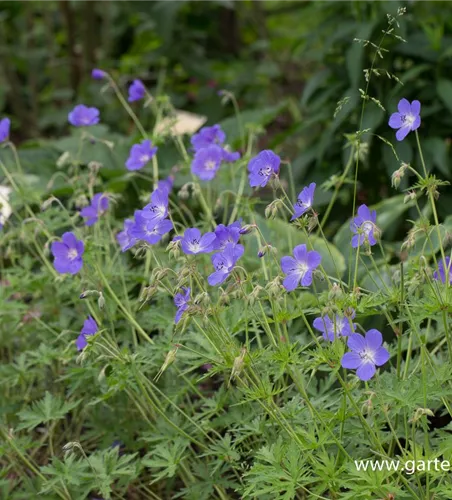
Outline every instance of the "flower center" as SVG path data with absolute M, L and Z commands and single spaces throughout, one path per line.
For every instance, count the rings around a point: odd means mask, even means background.
M 371 232 L 373 228 L 373 224 L 371 222 L 367 221 L 363 223 L 362 228 L 363 232 L 367 235 Z
M 191 250 L 194 252 L 196 252 L 200 250 L 199 240 L 195 239 L 193 239 L 190 243 L 189 245 Z
M 270 176 L 272 171 L 272 169 L 270 165 L 267 165 L 265 166 L 259 170 L 259 175 L 266 177 Z
M 145 154 L 141 155 L 139 159 L 141 163 L 147 163 L 150 159 L 149 155 Z
M 411 127 L 413 124 L 415 120 L 415 116 L 411 114 L 406 114 L 408 115 L 403 115 L 401 116 L 401 120 L 403 124 Z
M 214 170 L 216 165 L 215 161 L 211 160 L 209 160 L 205 162 L 205 169 L 208 170 Z
M 304 276 L 308 270 L 308 266 L 306 262 L 299 262 L 297 268 L 298 272 L 302 278 Z
M 311 203 L 309 202 L 306 203 L 301 200 L 298 200 L 296 204 L 298 207 L 303 208 L 309 208 L 311 205 Z
M 219 261 L 221 262 L 217 262 L 216 267 L 215 265 L 217 271 L 220 271 L 227 267 L 225 261 Z
M 68 259 L 72 261 L 78 257 L 78 253 L 76 249 L 74 248 L 73 248 L 69 250 L 68 255 Z
M 375 358 L 374 354 L 376 354 L 371 350 L 367 348 L 362 351 L 359 354 L 360 357 L 364 363 L 369 362 L 375 364 Z

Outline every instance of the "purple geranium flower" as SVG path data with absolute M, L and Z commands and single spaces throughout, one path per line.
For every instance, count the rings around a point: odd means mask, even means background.
M 262 187 L 266 186 L 272 176 L 279 174 L 280 157 L 270 150 L 263 150 L 258 155 L 251 159 L 248 165 L 250 187 Z
M 304 187 L 302 191 L 298 195 L 297 201 L 294 205 L 294 214 L 291 219 L 291 221 L 301 216 L 312 207 L 316 185 L 315 183 L 311 183 L 308 187 Z
M 55 259 L 54 264 L 56 271 L 62 274 L 66 273 L 75 274 L 79 272 L 83 265 L 83 261 L 82 256 L 84 252 L 84 246 L 83 241 L 76 239 L 75 235 L 71 232 L 67 232 L 63 234 L 61 242 L 53 242 L 51 246 L 51 251 Z
M 0 142 L 3 142 L 7 140 L 9 136 L 10 130 L 10 119 L 8 118 L 4 118 L 0 120 Z
M 374 231 L 376 228 L 376 210 L 370 211 L 368 207 L 363 204 L 358 209 L 357 213 L 358 215 L 351 221 L 350 226 L 351 231 L 356 235 L 352 237 L 352 247 L 356 248 L 367 241 L 371 247 L 377 243 L 375 238 Z
M 351 325 L 349 319 L 345 316 L 336 315 L 333 322 L 328 315 L 314 319 L 313 325 L 317 330 L 321 331 L 325 340 L 334 341 L 336 338 L 348 336 L 354 332 L 354 324 Z M 353 319 L 355 316 L 355 311 L 353 311 L 349 318 Z
M 86 226 L 91 226 L 97 222 L 100 215 L 101 215 L 108 209 L 109 205 L 109 200 L 106 194 L 102 193 L 98 193 L 94 195 L 94 196 L 89 206 L 83 208 L 80 212 L 80 216 L 87 218 L 87 220 L 85 223 Z
M 237 221 L 227 226 L 220 224 L 215 228 L 216 239 L 214 243 L 214 250 L 223 250 L 228 243 L 237 244 L 241 235 L 240 231 L 241 229 L 241 221 Z
M 421 105 L 418 100 L 414 100 L 411 104 L 408 100 L 403 98 L 398 102 L 398 112 L 391 114 L 389 121 L 389 126 L 394 129 L 398 129 L 396 133 L 396 140 L 401 141 L 407 136 L 410 131 L 414 131 L 420 126 L 421 122 L 420 113 Z
M 160 241 L 163 236 L 173 228 L 173 225 L 171 221 L 167 219 L 159 220 L 149 218 L 148 213 L 143 210 L 137 210 L 135 213 L 135 223 L 130 229 L 129 234 L 134 238 L 145 241 L 150 244 L 155 244 Z
M 150 161 L 157 151 L 158 149 L 157 147 L 153 147 L 150 140 L 143 140 L 140 144 L 136 144 L 131 147 L 128 158 L 125 165 L 127 169 L 131 171 L 138 170 L 142 168 Z
M 200 230 L 196 228 L 190 228 L 185 230 L 184 236 L 180 240 L 182 251 L 186 254 L 190 254 L 209 253 L 214 249 L 213 245 L 216 239 L 216 235 L 212 232 L 208 232 L 201 236 Z
M 142 81 L 138 79 L 135 79 L 129 87 L 128 92 L 128 100 L 129 102 L 133 102 L 139 100 L 140 100 L 144 97 L 146 93 L 146 89 Z
M 168 193 L 165 189 L 157 188 L 151 195 L 151 203 L 145 206 L 142 214 L 146 216 L 150 219 L 157 220 L 161 220 L 167 217 L 168 213 Z
M 191 172 L 202 180 L 207 181 L 212 180 L 220 167 L 221 162 L 223 158 L 223 152 L 222 148 L 216 145 L 211 145 L 207 147 L 199 150 L 195 154 L 195 155 L 191 165 Z
M 195 152 L 208 147 L 212 145 L 222 145 L 225 140 L 225 134 L 219 124 L 209 127 L 204 127 L 197 133 L 193 135 L 191 139 L 191 143 Z
M 187 310 L 189 306 L 191 288 L 187 287 L 182 287 L 183 293 L 179 293 L 175 295 L 174 299 L 174 303 L 178 309 L 175 316 L 175 323 L 177 324 L 181 318 L 183 313 Z
M 438 270 L 433 273 L 433 277 L 436 281 L 440 279 L 444 284 L 446 281 L 446 271 L 447 269 L 448 275 L 449 281 L 452 285 L 452 276 L 451 261 L 450 257 L 446 257 L 445 260 L 446 268 L 445 270 L 443 259 L 441 259 L 438 264 Z
M 366 381 L 372 378 L 376 372 L 376 366 L 381 366 L 387 362 L 390 356 L 388 351 L 382 346 L 383 340 L 382 335 L 377 329 L 371 329 L 366 333 L 365 337 L 357 333 L 351 334 L 348 338 L 347 344 L 351 351 L 344 354 L 341 361 L 342 367 L 348 369 L 357 369 L 356 374 L 361 380 Z
M 91 73 L 92 78 L 96 80 L 100 80 L 106 77 L 107 75 L 108 74 L 104 71 L 100 69 L 96 68 L 94 68 Z
M 85 348 L 87 344 L 86 336 L 90 335 L 94 335 L 98 330 L 98 326 L 95 320 L 94 320 L 91 315 L 84 321 L 84 324 L 80 334 L 76 340 L 76 346 L 79 351 Z
M 137 239 L 133 237 L 130 233 L 131 229 L 135 224 L 134 220 L 130 219 L 125 219 L 124 224 L 123 231 L 119 232 L 116 237 L 117 240 L 120 245 L 122 252 L 124 252 L 133 247 L 137 243 Z
M 244 254 L 244 247 L 239 244 L 235 245 L 229 242 L 225 247 L 223 251 L 213 255 L 211 259 L 213 265 L 216 270 L 208 276 L 208 282 L 212 287 L 223 283 L 233 270 L 238 260 Z
M 82 104 L 74 107 L 74 109 L 69 113 L 68 118 L 69 123 L 77 127 L 86 126 L 91 126 L 99 123 L 99 110 L 94 107 L 88 107 Z
M 306 244 L 302 244 L 295 247 L 293 253 L 295 257 L 285 256 L 281 258 L 281 267 L 284 273 L 287 275 L 283 282 L 283 285 L 287 291 L 294 291 L 301 282 L 301 286 L 309 286 L 312 282 L 312 273 L 320 264 L 322 257 L 317 251 L 307 251 Z

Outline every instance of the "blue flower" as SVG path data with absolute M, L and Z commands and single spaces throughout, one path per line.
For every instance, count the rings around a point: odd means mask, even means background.
M 83 241 L 77 240 L 75 236 L 72 232 L 67 232 L 63 234 L 61 242 L 53 242 L 51 246 L 51 251 L 55 259 L 54 264 L 56 271 L 62 274 L 67 273 L 74 275 L 80 271 L 83 265 L 83 261 L 82 256 L 84 252 L 84 246 Z
M 420 102 L 418 100 L 414 100 L 411 104 L 407 99 L 401 99 L 398 104 L 398 112 L 391 114 L 389 121 L 389 126 L 394 129 L 398 129 L 396 133 L 396 140 L 401 141 L 407 136 L 410 131 L 414 131 L 420 126 L 421 122 L 420 114 L 421 106 Z
M 367 241 L 371 247 L 377 243 L 374 235 L 374 231 L 376 228 L 376 210 L 370 211 L 368 207 L 363 204 L 357 210 L 358 215 L 351 221 L 350 226 L 351 231 L 356 235 L 352 237 L 352 247 L 356 248 L 362 244 Z
M 294 205 L 294 214 L 291 219 L 291 221 L 301 216 L 312 207 L 316 185 L 315 183 L 310 183 L 309 187 L 305 187 L 298 195 L 297 201 Z
M 180 238 L 180 242 L 182 250 L 185 254 L 190 254 L 209 253 L 214 249 L 213 244 L 216 239 L 215 233 L 211 232 L 207 232 L 203 236 L 198 228 L 190 228 L 185 230 L 184 236 Z
M 138 170 L 144 167 L 152 158 L 156 153 L 158 149 L 157 147 L 152 147 L 152 144 L 150 140 L 143 140 L 140 144 L 136 144 L 131 147 L 128 158 L 126 162 L 126 168 L 130 171 Z
M 208 276 L 208 283 L 212 286 L 216 286 L 222 284 L 227 278 L 233 270 L 238 260 L 244 254 L 244 247 L 239 244 L 235 245 L 229 242 L 225 247 L 223 251 L 215 254 L 211 258 L 215 271 Z
M 0 142 L 3 142 L 7 140 L 9 136 L 10 130 L 10 119 L 6 118 L 4 118 L 0 120 Z
M 317 330 L 321 331 L 325 340 L 333 341 L 337 338 L 348 336 L 354 332 L 354 326 L 351 326 L 349 319 L 345 316 L 341 316 L 337 314 L 333 322 L 328 315 L 314 319 L 313 325 Z M 352 320 L 355 316 L 355 312 L 353 309 L 350 317 Z
M 241 221 L 237 221 L 227 226 L 220 224 L 215 228 L 216 241 L 215 239 L 214 244 L 214 250 L 223 250 L 228 243 L 237 244 L 241 235 Z
M 96 68 L 94 68 L 91 73 L 92 78 L 96 80 L 100 80 L 104 79 L 107 75 L 108 74 L 104 71 L 100 69 Z
M 152 245 L 158 243 L 164 235 L 170 231 L 173 227 L 172 223 L 169 219 L 158 220 L 149 217 L 148 211 L 144 210 L 137 210 L 135 213 L 135 222 L 129 232 L 130 235 L 138 240 L 142 240 Z
M 87 126 L 91 126 L 99 123 L 99 110 L 94 107 L 88 107 L 82 104 L 74 107 L 74 109 L 69 113 L 68 118 L 69 123 L 76 127 Z
M 98 326 L 95 320 L 94 320 L 91 315 L 84 321 L 84 324 L 80 334 L 75 342 L 76 346 L 79 351 L 85 348 L 87 344 L 86 336 L 94 335 L 98 330 Z
M 146 89 L 142 81 L 138 79 L 135 79 L 129 87 L 128 92 L 128 100 L 129 102 L 133 102 L 139 100 L 140 100 L 144 97 L 146 93 Z
M 446 276 L 444 264 L 443 260 L 441 259 L 438 264 L 438 270 L 433 273 L 433 278 L 436 280 L 441 280 L 443 284 L 444 283 L 446 282 Z M 451 261 L 450 257 L 446 257 L 445 260 L 446 267 L 448 272 L 449 283 L 451 283 L 452 285 L 452 276 Z
M 143 211 L 147 211 L 150 213 L 146 216 L 150 219 L 157 220 L 161 220 L 167 217 L 168 213 L 168 205 L 169 201 L 168 199 L 169 195 L 167 190 L 161 188 L 157 188 L 151 195 L 151 203 L 145 206 Z
M 102 193 L 98 193 L 94 195 L 90 205 L 83 208 L 80 212 L 80 216 L 87 218 L 87 220 L 85 223 L 86 226 L 90 226 L 94 224 L 98 221 L 99 216 L 107 210 L 109 206 L 109 200 L 106 194 Z
M 130 234 L 131 229 L 135 224 L 134 220 L 130 219 L 125 219 L 124 224 L 123 231 L 119 232 L 116 237 L 117 240 L 123 253 L 133 247 L 137 243 L 137 239 Z
M 191 143 L 195 152 L 208 147 L 212 145 L 222 145 L 225 140 L 225 134 L 222 130 L 219 124 L 209 127 L 204 127 L 197 133 L 193 135 L 191 139 Z
M 372 378 L 376 372 L 376 366 L 381 366 L 387 362 L 390 356 L 388 351 L 382 346 L 383 340 L 382 335 L 377 329 L 371 329 L 366 333 L 365 337 L 357 333 L 351 334 L 348 338 L 347 344 L 351 351 L 344 354 L 341 361 L 342 367 L 348 369 L 357 369 L 356 374 L 362 381 L 366 381 Z
M 312 272 L 320 265 L 322 257 L 317 251 L 307 251 L 306 244 L 302 244 L 295 247 L 293 253 L 295 257 L 285 256 L 281 258 L 281 267 L 286 276 L 283 282 L 283 285 L 287 291 L 294 291 L 301 282 L 301 286 L 309 286 L 312 282 Z
M 220 167 L 223 156 L 223 152 L 222 148 L 216 145 L 211 145 L 202 149 L 201 149 L 196 152 L 191 165 L 191 172 L 202 180 L 207 181 L 211 180 L 215 177 L 217 172 Z
M 270 150 L 264 150 L 258 154 L 258 155 L 251 159 L 248 165 L 250 187 L 265 187 L 271 178 L 273 176 L 279 174 L 280 157 Z
M 175 295 L 174 299 L 174 303 L 177 307 L 177 311 L 175 317 L 175 323 L 177 324 L 180 320 L 183 314 L 189 307 L 190 295 L 191 289 L 188 287 L 182 287 L 183 293 L 179 293 Z

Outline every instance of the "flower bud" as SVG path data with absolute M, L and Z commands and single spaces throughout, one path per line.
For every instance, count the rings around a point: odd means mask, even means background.
M 341 288 L 337 283 L 333 283 L 332 287 L 329 292 L 328 296 L 329 300 L 333 300 L 340 299 L 343 295 L 342 289 Z
M 66 151 L 62 154 L 60 156 L 57 160 L 56 164 L 58 168 L 61 168 L 68 164 L 70 159 L 70 153 Z
M 243 235 L 251 233 L 257 226 L 254 224 L 247 224 L 249 225 L 245 225 L 240 229 L 239 234 Z
M 241 350 L 240 355 L 234 359 L 233 365 L 230 378 L 228 383 L 228 387 L 229 387 L 232 380 L 234 378 L 238 377 L 241 373 L 243 369 L 244 365 L 244 359 L 247 352 L 247 350 L 245 346 L 241 348 Z
M 175 360 L 178 348 L 182 346 L 179 344 L 175 344 L 173 349 L 168 352 L 166 356 L 163 364 L 156 376 L 154 377 L 154 381 L 157 381 L 163 373 Z
M 280 206 L 282 206 L 282 202 L 280 199 L 276 199 L 268 205 L 265 209 L 265 217 L 268 218 L 275 218 L 275 217 Z
M 99 292 L 98 302 L 98 306 L 100 310 L 103 310 L 105 306 L 105 299 L 102 293 L 103 292 Z

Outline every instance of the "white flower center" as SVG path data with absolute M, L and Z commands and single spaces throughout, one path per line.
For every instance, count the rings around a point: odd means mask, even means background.
M 306 262 L 300 262 L 297 267 L 299 275 L 303 278 L 308 270 L 308 266 Z
M 271 166 L 270 165 L 266 165 L 266 166 L 260 169 L 259 174 L 262 176 L 269 176 L 271 174 L 272 170 Z
M 69 260 L 73 260 L 77 258 L 78 257 L 78 253 L 76 249 L 72 248 L 74 249 L 70 249 L 68 253 L 68 258 Z
M 363 232 L 367 235 L 371 232 L 373 228 L 373 224 L 371 222 L 367 221 L 363 223 L 362 228 Z
M 365 349 L 359 353 L 359 355 L 364 363 L 369 362 L 375 364 L 375 352 L 371 350 L 368 348 Z
M 410 126 L 410 128 L 413 124 L 415 120 L 415 116 L 411 114 L 407 114 L 402 117 L 402 122 L 403 120 L 404 125 Z
M 141 155 L 139 159 L 141 163 L 146 163 L 150 160 L 150 156 L 146 154 L 142 155 Z
M 205 166 L 204 164 L 206 170 L 211 170 L 215 169 L 215 165 L 216 165 L 215 161 L 211 160 L 209 160 L 205 162 Z

